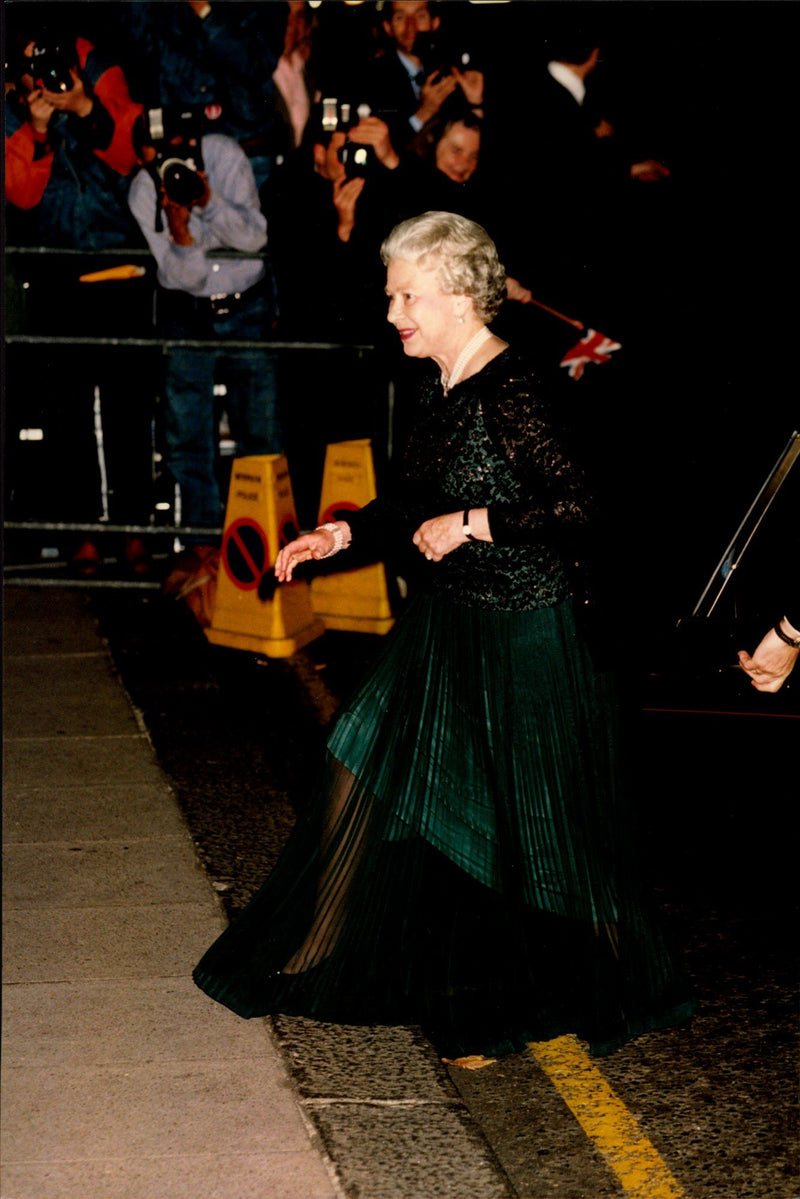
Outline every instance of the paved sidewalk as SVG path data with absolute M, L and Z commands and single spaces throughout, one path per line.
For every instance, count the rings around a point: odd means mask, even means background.
M 415 1029 L 338 1027 L 297 1019 L 243 1021 L 202 994 L 190 980 L 191 967 L 224 924 L 221 908 L 199 861 L 176 800 L 98 631 L 85 594 L 67 588 L 5 587 L 4 909 L 2 1199 L 510 1199 L 516 1192 L 428 1042 Z
M 4 914 L 2 1199 L 333 1199 L 343 1193 L 300 1106 L 267 1021 L 242 1022 L 198 991 L 190 980 L 191 967 L 224 923 L 219 906 L 198 861 L 173 795 L 94 627 L 85 598 L 72 591 L 5 588 Z

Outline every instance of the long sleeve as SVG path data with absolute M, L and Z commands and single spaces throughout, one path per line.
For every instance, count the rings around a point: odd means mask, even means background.
M 50 178 L 55 153 L 47 142 L 46 135 L 38 138 L 29 122 L 23 122 L 5 138 L 5 196 L 8 202 L 18 208 L 28 210 L 35 208 L 41 200 Z
M 158 199 L 154 179 L 143 169 L 132 181 L 129 204 L 158 266 L 158 280 L 163 287 L 196 295 L 226 294 L 247 289 L 264 275 L 264 267 L 260 260 L 214 260 L 207 252 L 220 248 L 258 252 L 266 243 L 266 220 L 260 209 L 252 169 L 244 153 L 236 143 L 221 134 L 203 138 L 202 149 L 212 198 L 204 209 L 193 208 L 189 224 L 193 245 L 181 246 L 172 243 L 165 217 L 160 230 L 156 229 Z
M 470 508 L 486 508 L 492 540 L 460 544 L 440 562 L 422 566 L 435 592 L 456 602 L 504 610 L 526 610 L 558 603 L 577 590 L 570 578 L 576 561 L 584 562 L 586 536 L 596 530 L 592 500 L 581 473 L 562 444 L 550 418 L 549 407 L 528 357 L 508 348 L 481 370 L 444 394 L 437 369 L 427 370 L 418 402 L 408 418 L 409 435 L 404 460 L 400 507 L 392 496 L 388 509 L 375 524 L 376 529 L 413 528 L 425 519 Z M 357 514 L 365 526 L 373 520 L 371 513 Z
M 549 528 L 557 528 L 562 532 L 584 529 L 596 516 L 596 507 L 582 471 L 571 459 L 560 440 L 547 402 L 538 394 L 535 381 L 522 372 L 512 375 L 505 385 L 489 395 L 483 404 L 489 434 L 523 487 L 524 494 L 518 499 L 490 503 L 489 520 L 494 543 L 500 545 L 518 545 L 538 541 Z
M 199 217 L 215 245 L 243 251 L 257 252 L 265 246 L 267 238 L 266 219 L 261 211 L 254 175 L 247 157 L 236 143 L 219 135 L 209 135 L 203 139 L 203 155 L 211 189 L 211 199 Z
M 118 174 L 127 176 L 134 170 L 138 162 L 133 144 L 133 127 L 142 110 L 142 105 L 134 102 L 131 98 L 126 78 L 120 66 L 107 63 L 91 43 L 82 37 L 76 40 L 77 59 L 86 84 L 87 92 L 93 101 L 93 111 L 84 118 L 68 117 L 74 136 L 91 150 L 97 157 Z
M 142 105 L 133 102 L 129 95 L 127 83 L 121 69 L 115 66 L 105 71 L 95 84 L 94 95 L 108 115 L 112 126 L 110 139 L 105 145 L 94 150 L 95 154 L 110 167 L 121 175 L 129 175 L 135 168 L 138 162 L 133 145 L 133 127 L 142 110 Z
M 146 170 L 140 170 L 133 180 L 129 195 L 129 205 L 156 262 L 159 283 L 165 288 L 199 294 L 207 279 L 211 264 L 207 260 L 204 249 L 198 245 L 178 246 L 172 242 L 165 217 L 159 222 L 160 228 L 156 228 L 158 209 L 157 194 L 154 181 Z

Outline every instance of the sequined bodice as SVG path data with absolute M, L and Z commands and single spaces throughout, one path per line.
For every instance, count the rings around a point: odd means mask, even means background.
M 495 610 L 522 611 L 557 605 L 572 593 L 566 564 L 575 561 L 590 525 L 594 506 L 580 469 L 571 461 L 558 436 L 546 398 L 532 367 L 523 356 L 507 348 L 479 371 L 444 393 L 438 370 L 433 364 L 413 415 L 412 430 L 404 459 L 404 477 L 399 489 L 346 516 L 352 528 L 354 550 L 376 557 L 411 549 L 412 569 L 422 568 L 425 586 L 450 602 Z M 416 529 L 427 519 L 475 507 L 487 507 L 493 542 L 466 542 L 437 562 L 425 563 L 410 543 Z
M 543 397 L 529 367 L 513 350 L 505 350 L 480 371 L 444 395 L 437 375 L 432 377 L 422 395 L 405 459 L 407 499 L 417 515 L 431 516 L 472 507 L 488 507 L 494 543 L 469 542 L 430 567 L 430 588 L 450 601 L 501 610 L 528 610 L 558 604 L 571 593 L 565 566 L 570 530 L 586 525 L 591 504 L 580 474 L 559 444 Z

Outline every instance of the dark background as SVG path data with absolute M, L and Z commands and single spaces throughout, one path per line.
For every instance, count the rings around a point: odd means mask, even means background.
M 623 342 L 623 350 L 603 368 L 590 367 L 578 383 L 556 370 L 556 388 L 615 504 L 630 603 L 662 629 L 689 613 L 740 520 L 800 420 L 796 395 L 794 280 L 797 260 L 794 170 L 797 107 L 790 58 L 798 5 L 782 0 L 611 0 L 515 0 L 508 4 L 445 4 L 447 25 L 477 47 L 486 75 L 495 163 L 513 157 L 515 178 L 525 172 L 526 127 L 536 120 L 528 81 L 547 52 L 547 37 L 557 25 L 592 26 L 603 45 L 602 72 L 611 110 L 628 143 L 671 167 L 671 179 L 639 192 L 627 236 L 633 251 L 619 262 L 630 315 L 623 326 L 601 330 Z M 369 52 L 374 5 L 349 6 L 328 0 L 320 8 L 321 75 Z M 135 95 L 142 65 L 129 60 L 119 2 L 37 3 L 36 11 L 53 13 L 118 58 L 128 72 Z M 797 542 L 789 500 L 782 528 L 775 516 L 758 537 L 771 543 L 755 567 L 746 616 L 757 623 L 780 607 L 782 586 L 777 564 Z M 559 348 L 573 331 L 549 317 L 527 310 L 514 334 Z M 20 357 L 7 367 L 6 388 L 15 398 L 24 393 Z M 5 6 L 10 23 L 32 0 L 16 0 Z M 549 235 L 532 217 L 529 232 L 532 246 Z M 531 213 L 535 212 L 535 162 L 529 162 Z M 589 326 L 597 323 L 600 313 L 570 311 Z M 543 301 L 554 301 L 532 279 L 526 281 Z M 140 355 L 143 378 L 153 361 Z M 266 3 L 265 12 L 273 21 L 277 3 Z

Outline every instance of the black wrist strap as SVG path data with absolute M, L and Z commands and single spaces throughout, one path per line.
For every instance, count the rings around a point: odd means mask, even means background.
M 780 626 L 780 621 L 775 625 L 773 630 L 778 637 L 785 643 L 796 649 L 800 649 L 800 638 L 795 639 L 784 632 Z
M 462 522 L 462 530 L 467 540 L 472 541 L 478 540 L 474 536 L 471 531 L 469 519 L 470 514 L 470 510 L 468 509 L 463 512 Z

